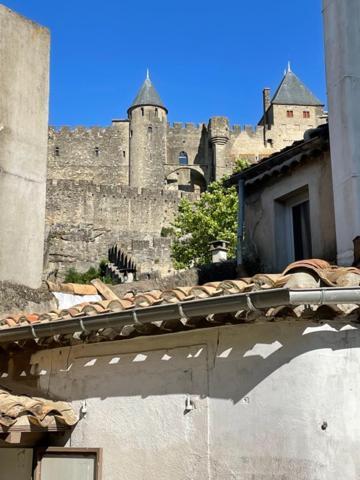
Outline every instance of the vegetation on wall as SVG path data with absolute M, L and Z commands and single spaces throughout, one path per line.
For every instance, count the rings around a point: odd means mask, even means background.
M 91 267 L 85 272 L 79 272 L 74 268 L 70 268 L 66 273 L 64 282 L 66 283 L 89 284 L 93 279 L 98 278 L 105 283 L 112 284 L 112 279 L 106 275 L 106 260 L 102 260 L 98 267 Z
M 190 202 L 187 198 L 183 198 L 179 205 L 179 211 L 173 223 L 174 241 L 172 247 L 172 256 L 175 268 L 180 269 L 205 264 L 211 262 L 211 255 L 209 251 L 209 243 L 216 240 L 224 240 L 229 242 L 228 259 L 235 258 L 236 252 L 237 230 L 237 212 L 238 198 L 236 186 L 225 188 L 224 183 L 225 178 L 211 183 L 207 189 L 196 202 Z M 235 162 L 234 174 L 249 166 L 249 161 L 238 158 Z

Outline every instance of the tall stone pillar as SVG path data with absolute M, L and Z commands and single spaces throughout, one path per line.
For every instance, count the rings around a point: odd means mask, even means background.
M 213 153 L 213 174 L 214 180 L 219 180 L 223 176 L 228 173 L 226 164 L 227 156 L 227 146 L 229 139 L 229 122 L 228 118 L 219 116 L 217 117 L 211 117 L 209 124 L 210 141 L 212 145 Z
M 7 281 L 35 288 L 40 286 L 42 277 L 44 244 L 46 177 L 48 130 L 49 55 L 50 37 L 48 30 L 32 22 L 0 5 L 0 281 Z
M 350 265 L 353 260 L 353 239 L 360 234 L 360 64 L 359 60 L 360 44 L 360 0 L 323 0 L 323 12 L 325 36 L 326 67 L 328 99 L 331 155 L 334 195 L 336 232 L 337 242 L 337 260 L 340 265 Z

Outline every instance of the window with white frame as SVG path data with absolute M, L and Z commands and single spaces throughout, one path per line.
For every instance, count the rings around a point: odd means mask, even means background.
M 312 257 L 312 242 L 311 237 L 310 206 L 308 186 L 303 187 L 280 198 L 275 200 L 275 235 L 277 267 L 281 269 L 291 262 Z

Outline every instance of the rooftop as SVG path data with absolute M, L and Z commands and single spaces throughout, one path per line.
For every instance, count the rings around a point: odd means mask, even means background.
M 147 71 L 147 75 L 145 80 L 143 84 L 137 94 L 129 110 L 131 110 L 136 107 L 143 106 L 155 106 L 160 107 L 167 110 L 155 88 L 150 80 L 149 71 Z
M 309 159 L 318 157 L 324 151 L 329 151 L 329 133 L 328 124 L 324 124 L 314 129 L 306 131 L 303 140 L 296 141 L 291 145 L 263 159 L 238 173 L 233 175 L 225 182 L 228 186 L 237 184 L 241 178 L 244 180 L 246 185 L 250 185 L 278 174 L 283 173 L 293 166 Z
M 0 321 L 0 344 L 4 347 L 42 349 L 84 343 L 128 339 L 138 336 L 153 335 L 258 321 L 295 320 L 299 319 L 316 321 L 338 319 L 342 319 L 348 322 L 358 322 L 360 317 L 360 270 L 354 267 L 342 267 L 332 266 L 324 260 L 310 259 L 291 264 L 281 274 L 258 274 L 250 278 L 209 283 L 201 286 L 180 287 L 163 291 L 157 290 L 136 294 L 130 291 L 122 299 L 113 294 L 113 298 L 94 302 L 84 303 L 60 310 L 54 310 L 41 314 L 28 314 L 8 315 Z
M 271 102 L 272 104 L 287 105 L 316 106 L 322 106 L 325 104 L 319 100 L 304 84 L 291 70 L 289 66 L 280 85 L 277 90 Z
M 69 403 L 61 401 L 54 401 L 37 397 L 32 397 L 25 395 L 17 395 L 0 387 L 0 433 L 8 430 L 13 431 L 32 431 L 37 430 L 56 431 L 70 428 L 76 424 L 78 419 L 73 409 Z

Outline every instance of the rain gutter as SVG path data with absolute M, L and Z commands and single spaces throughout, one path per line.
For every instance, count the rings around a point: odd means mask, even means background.
M 350 288 L 330 288 L 304 289 L 295 290 L 283 288 L 228 295 L 171 304 L 100 314 L 92 316 L 81 316 L 65 320 L 60 320 L 4 329 L 0 330 L 0 343 L 7 343 L 17 341 L 50 337 L 56 335 L 64 335 L 82 331 L 86 333 L 106 328 L 118 329 L 132 325 L 139 326 L 154 322 L 185 320 L 192 318 L 222 313 L 232 313 L 240 310 L 253 311 L 285 305 L 360 304 L 360 287 Z

